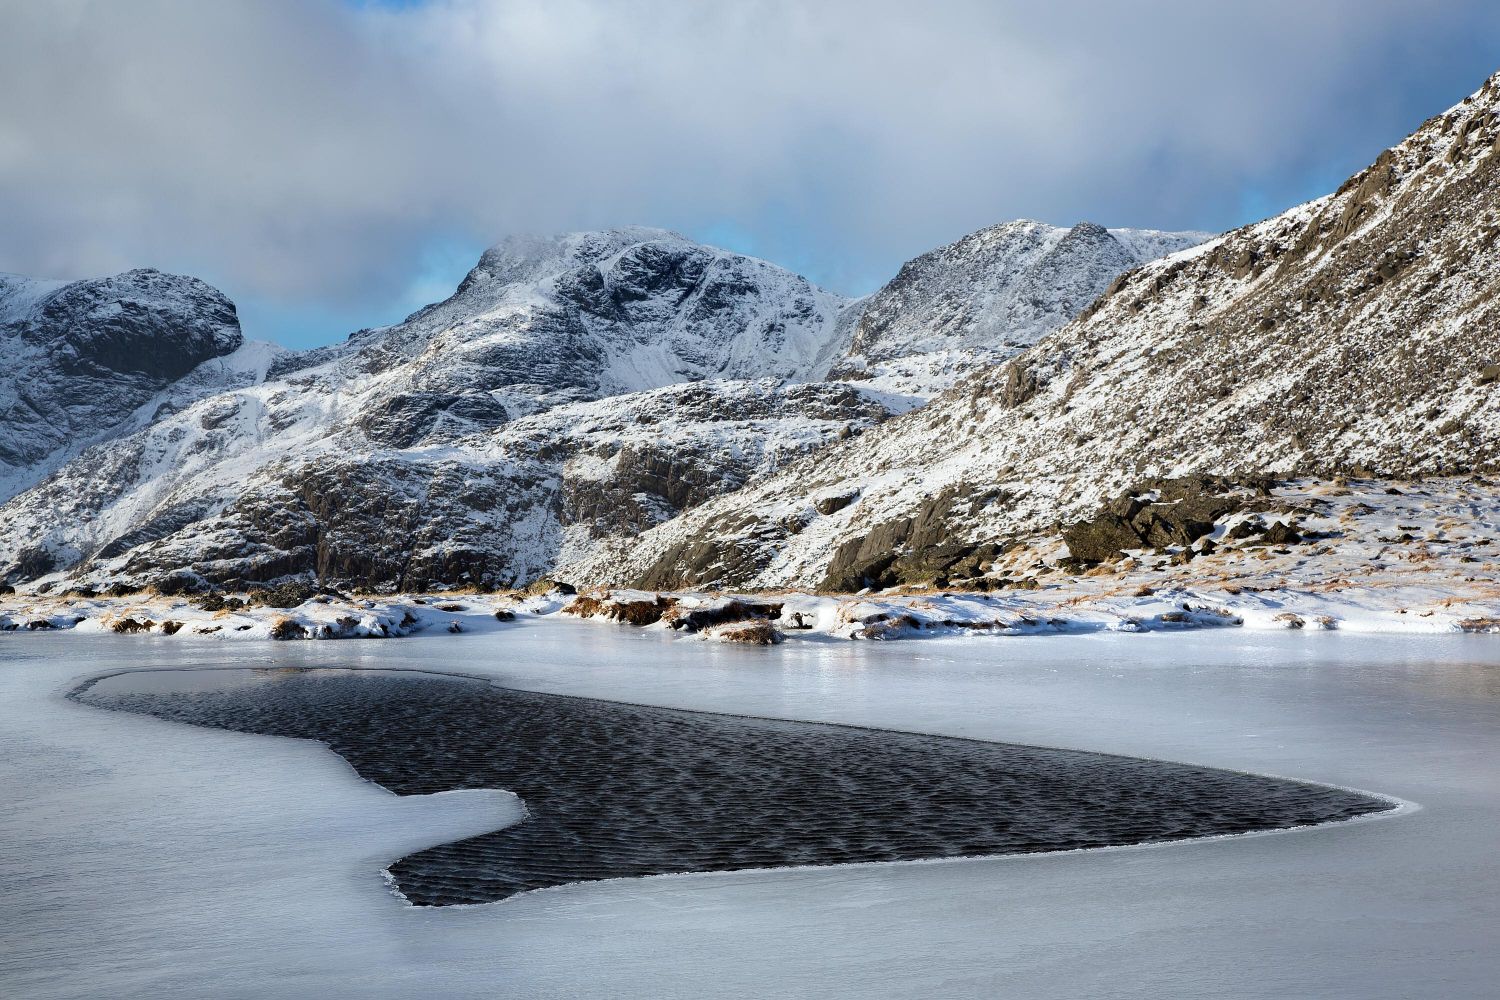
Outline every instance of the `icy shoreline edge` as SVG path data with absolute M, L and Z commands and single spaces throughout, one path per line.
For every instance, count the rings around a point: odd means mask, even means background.
M 1146 633 L 1222 628 L 1429 634 L 1500 633 L 1500 598 L 1455 600 L 1451 593 L 1415 580 L 1411 586 L 1392 588 L 1307 586 L 1233 592 L 1212 585 L 1123 588 L 1082 581 L 1033 591 L 974 593 L 946 591 L 829 595 L 792 591 L 773 593 L 676 592 L 600 588 L 580 593 L 452 593 L 351 596 L 329 590 L 292 607 L 250 606 L 204 609 L 201 599 L 187 596 L 63 597 L 8 596 L 0 599 L 0 633 L 63 631 L 177 638 L 259 640 L 394 638 L 420 634 L 458 634 L 542 626 L 559 617 L 673 633 L 682 637 L 767 646 L 787 641 L 884 640 L 945 636 L 993 637 L 1117 632 Z

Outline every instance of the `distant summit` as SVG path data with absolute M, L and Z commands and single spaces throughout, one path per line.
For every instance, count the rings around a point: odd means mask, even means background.
M 1087 221 L 1066 229 L 1030 220 L 1018 220 L 987 227 L 905 263 L 896 277 L 868 300 L 848 353 L 874 362 L 940 350 L 975 348 L 1002 350 L 1023 348 L 1070 320 L 1103 291 L 1117 275 L 1144 262 L 1203 242 L 1213 234 L 1190 232 L 1172 233 L 1147 230 L 1111 230 Z
M 244 344 L 234 306 L 222 293 L 198 279 L 141 268 L 109 277 L 70 282 L 44 281 L 0 273 L 0 352 L 5 360 L 0 385 L 0 502 L 28 488 L 88 443 L 107 438 L 128 424 L 138 407 L 169 405 L 169 399 L 161 394 L 205 362 L 232 354 Z M 212 377 L 187 394 L 206 392 L 213 385 Z

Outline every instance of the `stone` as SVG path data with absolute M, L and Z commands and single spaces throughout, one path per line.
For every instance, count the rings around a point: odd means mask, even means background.
M 1073 557 L 1088 563 L 1108 562 L 1120 558 L 1126 549 L 1142 548 L 1145 544 L 1131 521 L 1115 513 L 1106 511 L 1089 520 L 1077 522 L 1064 530 L 1063 539 Z
M 717 626 L 747 621 L 775 619 L 781 615 L 783 605 L 779 603 L 763 603 L 735 599 L 722 604 L 696 608 L 686 608 L 680 605 L 672 609 L 663 616 L 663 620 L 668 627 L 674 630 L 694 633 Z
M 1292 527 L 1284 522 L 1277 522 L 1268 528 L 1261 540 L 1264 544 L 1274 546 L 1279 545 L 1296 544 L 1303 541 L 1303 536 Z
M 858 491 L 852 491 L 847 493 L 820 498 L 813 503 L 814 508 L 819 514 L 827 516 L 832 514 L 849 506 L 856 501 L 859 495 Z
M 293 581 L 253 591 L 249 596 L 249 603 L 255 605 L 287 609 L 298 607 L 317 595 L 317 589 L 309 584 L 297 581 Z

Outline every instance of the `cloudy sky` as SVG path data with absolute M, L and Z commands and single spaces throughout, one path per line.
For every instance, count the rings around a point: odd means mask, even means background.
M 1500 3 L 1366 0 L 943 2 L 552 0 L 358 0 L 0 0 L 0 269 L 49 277 L 85 277 L 145 265 L 203 276 L 236 299 L 248 334 L 302 347 L 332 341 L 447 295 L 483 248 L 505 234 L 646 223 L 768 258 L 848 294 L 872 291 L 907 258 L 986 224 L 1017 217 L 1161 228 L 1228 229 L 1324 192 L 1500 67 Z

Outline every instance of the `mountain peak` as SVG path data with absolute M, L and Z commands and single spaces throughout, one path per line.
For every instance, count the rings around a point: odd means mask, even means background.
M 1082 239 L 1087 238 L 1097 240 L 1107 238 L 1113 238 L 1105 227 L 1089 221 L 1080 221 L 1072 226 L 1067 232 L 1064 238 Z
M 952 349 L 974 349 L 1012 353 L 1068 321 L 1121 272 L 1144 261 L 1202 242 L 1206 234 L 1126 230 L 1112 231 L 1086 220 L 1066 229 L 1035 220 L 1019 219 L 992 225 L 907 262 L 895 279 L 870 298 L 854 334 L 850 355 L 876 361 Z
M 0 377 L 0 423 L 6 427 L 5 441 L 0 441 L 0 498 L 7 498 L 32 484 L 87 443 L 130 421 L 133 413 L 207 361 L 227 356 L 244 344 L 235 307 L 221 292 L 198 279 L 142 267 L 111 276 L 70 282 L 39 281 L 19 276 L 0 276 L 0 342 L 8 361 Z

